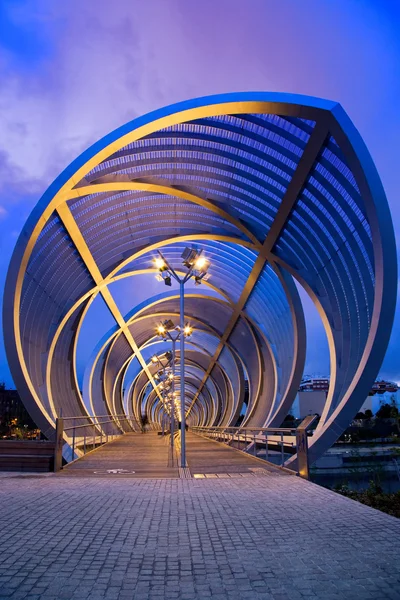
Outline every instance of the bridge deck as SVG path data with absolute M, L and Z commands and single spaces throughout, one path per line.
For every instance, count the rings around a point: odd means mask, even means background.
M 180 478 L 178 458 L 179 448 L 172 455 L 168 437 L 162 437 L 153 432 L 143 434 L 127 434 L 96 449 L 63 469 L 57 476 L 92 477 L 165 478 Z M 275 467 L 222 444 L 189 432 L 187 432 L 187 462 L 191 475 L 200 478 L 244 476 L 250 476 L 261 469 L 285 476 L 283 472 Z
M 223 475 L 227 475 L 232 476 L 240 473 L 242 477 L 246 475 L 248 476 L 263 469 L 270 473 L 286 476 L 285 472 L 269 463 L 262 461 L 219 442 L 216 442 L 201 436 L 188 432 L 186 453 L 188 466 L 193 476 L 204 475 L 207 479 L 210 475 L 214 475 L 219 478 Z
M 176 456 L 171 455 L 171 447 L 168 442 L 169 438 L 159 436 L 154 431 L 146 434 L 126 434 L 100 447 L 67 466 L 58 475 L 62 476 L 101 477 L 115 477 L 115 475 L 127 477 L 174 478 L 179 478 L 179 471 Z

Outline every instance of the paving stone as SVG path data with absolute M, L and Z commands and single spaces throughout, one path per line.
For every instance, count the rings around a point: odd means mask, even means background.
M 28 600 L 112 600 L 139 599 L 192 600 L 213 598 L 221 600 L 299 600 L 319 598 L 329 600 L 400 600 L 400 521 L 298 478 L 271 473 L 267 477 L 194 479 L 108 478 L 80 477 L 0 478 L 0 524 L 5 535 L 0 534 L 0 599 Z

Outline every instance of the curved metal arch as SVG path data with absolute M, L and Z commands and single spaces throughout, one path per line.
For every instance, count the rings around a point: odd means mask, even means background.
M 95 286 L 92 290 L 88 291 L 75 302 L 66 313 L 57 328 L 50 344 L 47 361 L 46 372 L 46 382 L 48 397 L 54 419 L 56 416 L 56 412 L 52 396 L 52 388 L 50 382 L 52 360 L 58 340 L 64 328 L 75 311 L 85 300 L 90 299 L 82 315 L 75 334 L 73 350 L 73 358 L 74 377 L 77 387 L 77 392 L 81 399 L 82 405 L 86 408 L 81 395 L 77 384 L 76 365 L 76 352 L 79 335 L 82 324 L 90 305 L 100 290 L 100 286 Z M 109 279 L 109 284 L 127 277 L 149 273 L 157 273 L 156 269 L 149 268 L 131 271 L 115 275 Z M 221 290 L 208 281 L 202 283 L 222 296 L 228 303 L 232 304 L 232 301 L 223 290 Z M 144 253 L 140 252 L 133 255 L 132 261 Z M 152 246 L 146 248 L 146 253 L 156 248 Z M 178 269 L 178 275 L 184 275 Z M 171 244 L 177 242 L 175 238 Z M 178 237 L 180 242 L 183 237 Z
M 198 354 L 203 354 L 211 359 L 211 354 L 203 347 L 193 342 L 193 339 L 187 342 L 189 347 L 199 348 Z M 216 412 L 217 408 L 213 400 L 214 398 L 209 390 L 209 394 L 213 402 L 213 415 L 212 424 L 215 417 Z M 151 341 L 147 343 L 141 348 L 146 348 L 151 345 L 155 343 Z M 211 378 L 214 386 L 219 387 L 216 381 L 213 380 L 212 375 Z M 204 371 L 206 370 L 198 363 L 195 364 Z M 135 380 L 138 376 L 143 373 L 143 371 L 139 371 L 135 378 Z M 228 350 L 235 356 L 235 351 L 232 349 Z M 218 366 L 223 373 L 223 369 L 222 365 L 218 365 Z M 157 340 L 156 344 L 163 343 Z M 238 356 L 237 358 L 240 362 L 241 359 Z M 148 381 L 144 384 L 148 386 Z
M 102 346 L 99 347 L 96 355 L 93 361 L 91 361 L 91 366 L 89 378 L 89 382 L 91 382 L 93 377 L 93 373 L 100 357 L 108 345 L 110 351 L 112 350 L 112 346 L 121 333 L 121 329 L 116 328 L 110 336 L 104 341 Z M 128 326 L 132 325 L 138 320 L 157 317 L 161 314 L 164 316 L 171 316 L 175 314 L 170 312 L 144 315 L 140 317 L 138 315 L 149 307 L 147 304 L 142 310 L 134 314 L 126 322 Z M 210 325 L 203 321 L 191 317 L 192 321 L 197 321 L 205 327 L 207 327 L 214 336 L 218 336 L 218 334 Z M 139 348 L 142 349 L 147 346 L 149 341 L 155 337 L 153 336 L 144 344 Z M 129 358 L 130 361 L 137 357 L 133 353 Z M 93 407 L 92 400 L 90 401 Z M 89 395 L 91 399 L 90 392 Z
M 161 297 L 157 296 L 154 302 L 145 302 L 140 305 L 140 310 L 133 309 L 128 319 L 128 315 L 124 318 L 127 325 L 134 324 L 139 318 L 152 318 L 155 316 L 171 316 L 176 313 L 165 312 L 159 313 L 148 313 L 140 317 L 141 313 L 146 311 L 154 305 L 159 305 L 164 301 L 168 301 L 177 297 L 169 295 Z M 92 380 L 93 372 L 96 367 L 97 361 L 103 352 L 106 345 L 108 345 L 107 340 L 99 350 L 97 356 L 92 363 L 90 381 Z M 218 333 L 208 323 L 202 320 L 191 317 L 192 322 L 198 322 L 209 329 L 214 336 L 218 337 Z M 121 329 L 117 332 L 113 331 L 112 338 L 108 338 L 109 346 L 109 352 L 111 352 L 113 345 L 118 337 L 121 333 Z M 213 301 L 223 304 L 225 303 L 217 298 L 200 296 L 205 300 Z M 194 297 L 199 296 L 194 294 L 189 294 L 188 297 Z M 232 353 L 232 349 L 228 343 L 227 346 Z M 131 360 L 135 359 L 135 355 L 131 355 Z M 148 343 L 140 347 L 142 350 Z M 242 363 L 243 363 L 243 358 L 239 357 Z M 108 405 L 110 401 L 106 399 Z
M 162 298 L 157 297 L 154 303 L 149 298 L 149 304 L 143 302 L 139 311 L 134 310 L 129 318 L 126 318 L 126 323 L 128 326 L 142 319 L 153 318 L 154 316 L 161 317 L 173 316 L 175 313 L 169 311 L 165 311 L 154 313 L 147 313 L 140 317 L 140 315 L 156 304 L 158 307 L 163 301 L 177 300 L 179 296 L 169 295 Z M 273 403 L 276 395 L 277 383 L 277 371 L 275 359 L 268 340 L 257 324 L 244 312 L 242 315 L 244 322 L 249 321 L 264 341 L 265 346 L 269 349 L 269 356 L 272 363 L 275 375 L 274 382 Z M 262 383 L 261 362 L 259 356 L 258 361 L 260 375 L 258 383 L 258 387 L 255 393 L 254 399 L 251 404 L 253 407 L 257 402 Z M 207 327 L 217 339 L 220 335 L 210 324 L 203 320 L 197 319 L 191 316 L 192 322 L 198 322 Z M 224 305 L 223 301 L 217 298 L 201 296 L 202 299 L 219 303 Z M 111 352 L 113 345 L 121 333 L 121 329 L 115 336 L 109 351 Z M 253 342 L 256 352 L 258 347 L 250 327 L 249 331 L 253 338 Z M 200 297 L 194 294 L 188 294 L 187 298 Z M 225 345 L 232 351 L 232 346 L 225 341 Z M 236 351 L 240 357 L 239 348 Z M 93 363 L 92 370 L 95 368 L 95 363 Z M 243 356 L 240 361 L 244 361 Z M 248 418 L 252 415 L 249 413 Z
M 153 390 L 151 388 L 147 398 L 147 402 L 151 405 L 147 409 L 148 413 L 152 410 L 151 406 L 157 404 L 157 399 Z M 208 389 L 207 394 L 213 407 L 213 415 L 210 421 L 211 425 L 215 417 L 216 408 L 216 404 L 212 395 Z M 200 371 L 204 371 L 204 369 L 199 363 L 195 361 L 193 357 L 189 356 L 187 360 L 187 364 L 193 366 L 197 367 Z M 221 394 L 221 391 L 217 382 L 213 381 L 218 394 Z M 147 380 L 143 385 L 142 389 L 149 388 L 149 383 Z M 162 409 L 161 403 L 158 403 L 160 410 Z M 207 402 L 204 402 L 204 405 L 207 409 Z M 204 412 L 204 408 L 202 404 L 203 413 Z M 200 379 L 196 377 L 197 380 L 200 381 Z M 140 396 L 140 390 L 138 394 Z
M 31 380 L 23 349 L 18 317 L 21 298 L 23 278 L 29 257 L 40 231 L 54 208 L 58 194 L 80 183 L 87 172 L 127 144 L 166 127 L 196 119 L 222 116 L 227 113 L 245 115 L 243 119 L 253 123 L 262 123 L 263 119 L 246 113 L 268 112 L 300 118 L 326 122 L 327 129 L 322 128 L 322 136 L 329 132 L 338 141 L 357 183 L 371 229 L 374 257 L 375 283 L 371 325 L 358 369 L 352 375 L 349 362 L 346 375 L 340 371 L 340 375 L 349 387 L 338 390 L 339 403 L 316 437 L 314 452 L 320 451 L 327 442 L 335 436 L 356 405 L 360 395 L 364 396 L 377 370 L 389 337 L 391 324 L 393 320 L 396 284 L 391 277 L 391 270 L 396 259 L 393 232 L 384 192 L 371 159 L 357 132 L 339 105 L 312 99 L 255 93 L 249 93 L 201 99 L 179 105 L 142 118 L 114 132 L 83 155 L 71 167 L 71 171 L 65 171 L 47 192 L 30 219 L 26 231 L 27 243 L 22 242 L 14 254 L 10 271 L 8 276 L 4 310 L 13 309 L 13 321 L 5 324 L 8 354 L 18 362 L 13 373 L 22 390 L 28 397 L 39 400 L 33 407 L 43 418 L 46 424 L 54 424 L 52 416 L 47 413 Z M 268 235 L 259 254 L 265 260 L 267 252 L 275 254 L 274 246 L 289 215 L 282 219 L 282 209 L 271 226 L 274 235 Z M 107 297 L 109 304 L 113 301 L 106 284 L 100 291 Z M 58 215 L 68 216 L 65 203 L 58 206 Z M 122 316 L 114 309 L 114 318 L 123 328 Z M 98 279 L 93 268 L 90 272 L 96 283 L 104 284 L 104 278 Z M 309 286 L 316 300 L 318 291 Z M 135 351 L 135 342 L 133 338 L 128 340 Z M 299 191 L 298 176 L 294 186 Z M 304 169 L 304 160 L 302 171 L 309 173 L 310 169 Z M 336 357 L 331 348 L 331 360 Z M 295 172 L 291 182 L 297 177 Z M 288 204 L 283 198 L 282 204 Z M 326 308 L 322 311 L 327 315 Z
M 193 119 L 219 114 L 251 112 L 268 112 L 269 107 L 273 113 L 272 103 L 281 101 L 280 112 L 291 115 L 307 117 L 311 107 L 300 104 L 301 97 L 292 98 L 293 102 L 285 102 L 284 95 L 248 94 L 248 101 L 243 101 L 243 95 L 230 95 L 217 97 L 217 104 L 200 106 L 198 100 L 187 103 L 187 108 L 182 110 L 182 104 L 157 111 L 124 126 L 110 134 L 79 157 L 61 174 L 44 194 L 28 220 L 26 227 L 30 239 L 25 247 L 17 245 L 10 267 L 7 280 L 7 292 L 10 288 L 14 297 L 10 299 L 6 292 L 5 305 L 11 300 L 13 312 L 12 332 L 10 339 L 15 341 L 15 347 L 9 347 L 9 352 L 16 354 L 22 377 L 18 377 L 21 387 L 26 388 L 42 410 L 42 414 L 47 415 L 31 381 L 24 357 L 22 348 L 18 318 L 23 276 L 33 248 L 44 225 L 53 212 L 60 209 L 64 202 L 62 195 L 69 192 L 91 169 L 113 153 L 130 143 L 161 128 Z M 325 112 L 332 108 L 334 103 L 313 99 L 314 110 Z M 175 114 L 173 110 L 179 107 L 181 112 Z M 42 213 L 38 222 L 36 220 L 41 211 Z M 230 102 L 225 103 L 229 96 Z M 6 330 L 9 331 L 9 323 Z M 51 419 L 47 421 L 53 423 Z
M 166 311 L 155 313 L 151 313 L 140 316 L 142 313 L 154 304 L 158 306 L 161 302 L 176 298 L 173 296 L 169 296 L 156 301 L 155 303 L 145 304 L 145 302 L 140 311 L 131 311 L 134 313 L 126 321 L 127 326 L 132 325 L 141 320 L 157 317 L 164 317 L 173 316 L 177 313 Z M 102 354 L 107 346 L 109 347 L 107 357 L 112 350 L 113 345 L 115 344 L 117 339 L 121 334 L 121 328 L 117 331 L 114 331 L 109 339 L 100 348 L 96 357 L 92 363 L 89 379 L 89 381 L 92 381 L 94 371 L 96 367 L 98 359 Z M 190 316 L 191 322 L 200 324 L 206 328 L 212 335 L 218 339 L 218 333 L 210 324 L 203 320 Z M 212 301 L 224 304 L 224 303 L 221 299 L 205 296 L 201 296 L 204 300 Z M 140 347 L 140 351 L 147 346 L 148 342 L 155 338 L 152 336 L 147 342 Z M 105 398 L 110 410 L 110 402 L 105 391 Z M 200 296 L 194 294 L 187 294 L 188 298 Z M 133 354 L 126 360 L 132 360 L 137 356 Z M 231 353 L 233 351 L 236 353 L 230 345 L 226 344 Z M 104 375 L 103 381 L 105 381 L 106 375 Z M 242 363 L 244 359 L 240 356 Z M 106 369 L 106 364 L 104 368 Z
M 157 184 L 128 181 L 114 181 L 103 183 L 92 183 L 86 186 L 74 188 L 64 199 L 66 201 L 90 194 L 96 193 L 120 191 L 147 191 L 154 192 L 161 195 L 170 195 L 190 202 L 201 206 L 220 216 L 225 220 L 231 223 L 240 231 L 257 247 L 260 245 L 256 237 L 237 219 L 231 216 L 230 214 L 206 199 L 204 199 L 194 194 L 169 186 Z
M 127 368 L 133 359 L 134 361 L 135 355 L 131 355 L 124 361 L 122 365 L 118 371 L 116 376 L 114 379 L 112 394 L 112 402 L 111 402 L 113 409 L 112 414 L 123 414 L 118 410 L 116 409 L 115 402 L 115 396 L 117 384 L 118 381 L 122 372 L 126 373 Z M 147 342 L 140 347 L 140 351 L 147 347 Z M 125 374 L 121 380 L 120 386 L 122 387 Z M 122 411 L 125 412 L 123 405 L 122 406 Z M 106 361 L 105 363 L 104 370 L 106 370 Z M 148 380 L 145 385 L 149 384 Z M 151 363 L 148 363 L 149 368 Z M 189 360 L 188 362 L 194 362 Z M 200 368 L 200 365 L 196 365 Z M 107 396 L 106 392 L 104 396 Z M 157 397 L 154 398 L 157 400 Z M 115 341 L 115 337 L 113 341 Z

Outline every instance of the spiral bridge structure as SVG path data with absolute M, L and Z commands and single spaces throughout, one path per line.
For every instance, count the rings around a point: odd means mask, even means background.
M 150 356 L 168 351 L 168 346 L 155 335 L 157 325 L 166 319 L 179 320 L 179 298 L 175 287 L 161 289 L 123 315 L 113 294 L 113 283 L 128 278 L 152 278 L 157 274 L 153 261 L 159 248 L 178 274 L 182 269 L 181 253 L 188 246 L 199 247 L 210 262 L 210 279 L 185 290 L 185 320 L 194 328 L 183 357 L 177 352 L 178 363 L 184 358 L 186 419 L 189 425 L 235 425 L 242 413 L 244 426 L 279 426 L 293 403 L 303 374 L 306 350 L 305 322 L 298 286 L 307 292 L 317 309 L 325 329 L 330 355 L 330 388 L 318 427 L 310 442 L 310 461 L 314 461 L 339 437 L 362 404 L 378 372 L 388 343 L 396 300 L 396 251 L 390 212 L 379 176 L 361 137 L 339 104 L 309 97 L 257 92 L 222 95 L 186 101 L 135 119 L 106 136 L 77 158 L 49 187 L 30 216 L 17 243 L 9 269 L 4 300 L 4 328 L 7 354 L 15 382 L 28 411 L 48 438 L 54 437 L 55 418 L 79 415 L 98 429 L 98 415 L 132 415 L 130 423 L 115 417 L 115 430 L 136 430 L 145 414 L 150 422 L 160 424 L 166 411 Z M 75 366 L 81 328 L 94 300 L 100 297 L 116 322 L 94 349 L 80 385 Z

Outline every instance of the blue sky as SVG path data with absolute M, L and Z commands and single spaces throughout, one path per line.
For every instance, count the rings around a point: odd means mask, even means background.
M 400 95 L 400 3 L 396 1 L 338 0 L 205 0 L 199 2 L 183 0 L 71 0 L 62 3 L 51 0 L 1 0 L 0 6 L 0 285 L 2 290 L 11 253 L 25 221 L 36 202 L 54 178 L 77 154 L 106 133 L 134 117 L 167 104 L 197 96 L 240 90 L 267 90 L 308 94 L 339 101 L 348 113 L 364 138 L 375 161 L 386 191 L 392 212 L 397 237 L 400 230 L 400 208 L 397 197 L 400 121 L 398 102 Z M 305 298 L 309 345 L 306 368 L 307 373 L 327 373 L 328 361 L 324 332 L 312 304 Z M 381 372 L 383 376 L 400 382 L 400 314 L 398 308 L 391 341 Z M 12 384 L 2 343 L 0 349 L 0 379 Z M 95 343 L 101 334 L 94 315 L 85 335 Z M 92 344 L 80 346 L 79 361 L 81 368 Z M 126 291 L 121 291 L 121 303 L 128 298 L 137 303 Z

